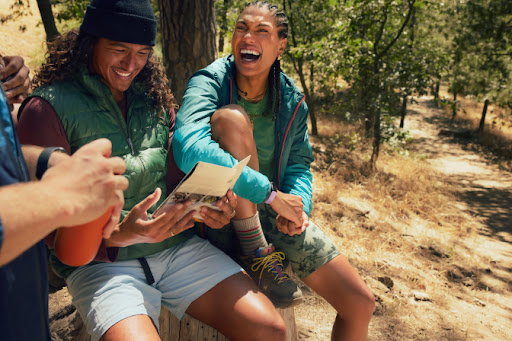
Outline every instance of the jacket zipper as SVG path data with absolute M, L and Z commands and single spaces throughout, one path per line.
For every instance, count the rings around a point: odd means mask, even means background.
M 304 100 L 305 98 L 305 94 L 299 102 L 289 123 L 285 133 L 281 147 L 281 152 L 278 161 L 278 170 L 277 175 L 278 173 L 277 186 L 279 190 L 281 188 L 280 184 L 281 164 L 282 157 L 284 150 L 285 143 L 288 136 L 288 133 L 292 124 L 294 120 L 299 107 Z

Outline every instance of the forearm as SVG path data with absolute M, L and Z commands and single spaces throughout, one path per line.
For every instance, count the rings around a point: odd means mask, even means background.
M 191 124 L 175 132 L 172 144 L 176 163 L 181 170 L 186 173 L 192 169 L 195 164 L 199 161 L 207 162 L 228 167 L 233 167 L 238 161 L 225 151 L 221 149 L 219 145 L 211 139 L 209 127 L 204 124 Z M 246 166 L 233 188 L 234 192 L 241 197 L 257 204 L 263 202 L 266 198 L 270 184 L 268 178 L 264 175 Z
M 31 180 L 37 180 L 35 175 L 37 167 L 37 162 L 40 155 L 44 148 L 37 146 L 28 145 L 24 145 L 21 147 L 23 154 L 28 169 Z M 55 152 L 50 155 L 48 162 L 48 168 L 49 168 L 70 157 L 69 155 L 59 152 Z
M 31 182 L 7 186 L 0 188 L 0 215 L 3 227 L 3 241 L 0 250 L 0 266 L 12 260 L 43 238 L 53 230 L 58 227 L 58 222 L 71 215 L 72 207 L 64 200 L 59 200 L 59 195 L 56 195 L 55 190 L 42 182 Z
M 43 150 L 43 147 L 22 145 L 21 147 L 24 159 L 28 169 L 31 181 L 36 179 L 35 177 L 37 162 L 39 156 Z

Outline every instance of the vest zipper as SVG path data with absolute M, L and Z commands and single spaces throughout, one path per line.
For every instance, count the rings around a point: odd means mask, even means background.
M 127 137 L 127 142 L 130 148 L 131 152 L 132 155 L 136 155 L 135 154 L 133 143 L 130 137 L 130 136 Z M 129 134 L 129 132 L 127 133 Z
M 138 180 L 137 184 L 133 187 L 135 191 L 133 192 L 138 194 L 142 187 L 143 179 L 146 172 L 146 168 L 143 163 L 140 157 L 136 156 L 132 139 L 131 138 L 131 133 L 130 120 L 133 101 L 133 98 L 127 94 L 126 103 L 126 139 L 131 151 L 131 153 L 138 164 L 140 168 L 141 173 Z

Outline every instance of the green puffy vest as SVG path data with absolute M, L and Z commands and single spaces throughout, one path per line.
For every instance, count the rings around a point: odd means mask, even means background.
M 38 96 L 49 102 L 57 113 L 60 119 L 73 153 L 82 146 L 99 138 L 108 138 L 112 143 L 112 156 L 122 157 L 126 165 L 125 175 L 129 181 L 129 186 L 124 193 L 125 203 L 121 219 L 125 217 L 132 207 L 144 199 L 158 187 L 162 188 L 162 198 L 149 210 L 150 214 L 165 199 L 166 187 L 164 178 L 167 166 L 167 149 L 169 137 L 169 113 L 165 111 L 158 111 L 153 107 L 151 98 L 137 85 L 133 83 L 127 92 L 127 119 L 126 122 L 121 111 L 114 99 L 108 86 L 101 81 L 98 75 L 91 74 L 85 68 L 73 82 L 59 82 L 36 89 L 30 96 Z M 168 248 L 188 238 L 189 233 L 183 233 L 159 243 L 149 244 L 138 244 L 120 248 L 117 260 L 134 259 L 150 255 Z M 66 269 L 62 268 L 52 260 L 53 264 L 59 274 L 66 278 L 73 269 L 63 265 Z

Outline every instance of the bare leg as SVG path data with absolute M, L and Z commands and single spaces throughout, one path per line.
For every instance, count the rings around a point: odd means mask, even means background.
M 248 166 L 254 170 L 259 171 L 259 163 L 256 146 L 253 137 L 252 129 L 249 117 L 239 105 L 228 105 L 216 111 L 213 115 L 211 119 L 212 138 L 218 143 L 222 149 L 229 153 L 238 160 L 242 160 L 249 155 L 251 156 Z M 238 202 L 235 219 L 243 219 L 256 215 L 257 206 L 248 200 L 239 197 Z
M 325 299 L 337 310 L 338 314 L 334 323 L 331 340 L 367 340 L 368 326 L 375 307 L 375 299 L 370 290 L 354 268 L 350 264 L 345 256 L 340 255 L 319 268 L 303 280 L 303 282 Z
M 215 328 L 232 341 L 241 340 L 247 341 L 254 340 L 284 340 L 286 335 L 286 327 L 282 318 L 270 301 L 264 294 L 260 292 L 250 277 L 242 273 L 238 273 L 224 280 L 197 299 L 188 307 L 187 314 Z
M 100 341 L 159 341 L 161 340 L 155 327 L 148 315 L 135 315 L 120 321 L 114 325 L 101 337 Z

